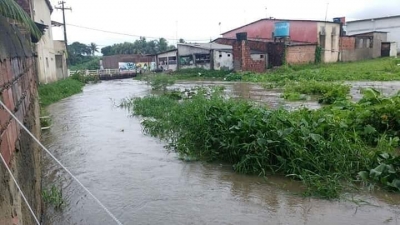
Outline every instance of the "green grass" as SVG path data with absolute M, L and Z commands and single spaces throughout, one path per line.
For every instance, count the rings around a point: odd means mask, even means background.
M 68 79 L 61 80 L 53 83 L 42 85 L 39 86 L 39 93 L 40 103 L 41 107 L 45 107 L 51 104 L 73 95 L 81 92 L 85 84 L 77 80 L 70 78 L 66 78 Z
M 387 81 L 400 80 L 400 66 L 396 66 L 400 63 L 400 59 L 385 58 L 370 60 L 345 63 L 319 64 L 311 64 L 295 66 L 283 66 L 280 68 L 270 72 L 263 74 L 246 73 L 242 75 L 242 80 L 252 82 L 281 82 L 285 80 L 294 81 L 308 80 L 325 81 L 371 81 Z
M 43 200 L 45 203 L 53 205 L 53 206 L 56 210 L 60 210 L 65 204 L 62 194 L 62 191 L 55 186 L 54 185 L 48 190 L 43 190 L 42 194 Z
M 305 194 L 329 199 L 339 197 L 341 193 L 356 184 L 371 183 L 392 191 L 400 191 L 400 157 L 396 154 L 400 133 L 400 95 L 389 98 L 384 97 L 374 90 L 370 89 L 364 91 L 364 97 L 359 103 L 353 103 L 347 100 L 337 101 L 332 105 L 316 110 L 303 109 L 292 111 L 282 109 L 272 110 L 243 100 L 227 99 L 218 91 L 211 92 L 197 88 L 198 93 L 190 99 L 177 101 L 166 95 L 137 98 L 127 101 L 123 105 L 131 109 L 135 115 L 145 116 L 143 123 L 145 133 L 165 141 L 169 150 L 176 151 L 181 157 L 206 161 L 220 161 L 232 164 L 235 172 L 265 176 L 269 174 L 281 174 L 303 182 L 307 190 Z
M 348 98 L 350 93 L 351 86 L 342 84 L 343 83 L 326 82 L 311 80 L 302 80 L 300 81 L 290 81 L 285 84 L 284 89 L 283 97 L 287 100 L 291 101 L 306 100 L 307 96 L 306 95 L 318 96 L 318 102 L 322 104 L 332 104 L 336 101 L 344 100 Z

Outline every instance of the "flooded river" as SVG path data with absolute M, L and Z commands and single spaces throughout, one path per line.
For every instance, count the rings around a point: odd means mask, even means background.
M 296 224 L 323 225 L 346 224 L 353 225 L 400 224 L 400 196 L 388 193 L 345 195 L 341 201 L 328 201 L 301 197 L 297 194 L 301 192 L 300 184 L 284 178 L 264 178 L 241 175 L 234 173 L 230 166 L 197 162 L 186 162 L 179 160 L 175 154 L 168 154 L 161 143 L 156 139 L 143 135 L 139 118 L 133 117 L 125 110 L 115 106 L 121 99 L 132 96 L 144 96 L 151 92 L 147 86 L 137 81 L 129 80 L 116 80 L 86 86 L 82 93 L 52 105 L 48 109 L 53 119 L 52 128 L 43 134 L 43 142 L 65 166 L 71 170 L 94 195 L 98 197 L 123 224 L 169 224 L 174 225 L 185 224 L 256 224 L 287 225 Z M 46 211 L 44 225 L 80 225 L 115 224 L 90 196 L 59 167 L 45 155 L 44 160 L 44 186 L 54 184 L 62 188 L 67 205 L 63 211 L 55 211 L 50 208 Z M 227 89 L 234 94 L 256 98 L 251 92 L 257 92 L 258 86 L 238 84 L 230 84 Z M 268 98 L 274 93 L 266 93 L 259 90 L 259 98 Z M 183 83 L 177 86 L 187 85 Z

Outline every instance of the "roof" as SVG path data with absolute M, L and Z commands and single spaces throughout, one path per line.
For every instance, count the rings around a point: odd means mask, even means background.
M 253 38 L 249 38 L 246 40 L 256 42 L 273 43 L 275 42 L 274 39 L 269 39 Z M 315 45 L 316 43 L 301 42 L 297 41 L 289 41 L 291 42 L 287 45 L 293 46 L 298 45 Z M 218 38 L 216 39 L 211 42 L 216 42 L 218 40 L 230 40 L 235 41 L 238 39 L 232 38 Z
M 51 14 L 53 12 L 53 8 L 51 4 L 50 0 L 45 0 L 47 5 L 50 10 Z
M 350 35 L 347 36 L 356 36 L 368 34 L 377 33 L 388 33 L 390 32 L 380 31 L 370 31 L 368 32 L 359 33 Z
M 335 24 L 335 22 L 328 21 L 312 20 L 302 20 L 290 19 L 286 19 L 264 18 L 250 23 L 231 30 L 227 31 L 221 34 L 223 35 L 231 32 L 245 27 L 253 24 L 258 23 L 262 21 L 274 21 L 281 22 L 279 21 L 298 22 L 316 22 L 331 23 Z
M 396 18 L 400 18 L 400 15 L 392 15 L 394 16 L 379 17 L 375 18 L 371 18 L 358 20 L 349 21 L 346 23 L 353 23 L 357 22 L 370 21 L 376 20 L 389 19 Z
M 55 27 L 59 27 L 63 26 L 63 23 L 62 23 L 55 21 L 51 21 L 51 25 Z
M 210 50 L 228 50 L 233 49 L 233 47 L 229 45 L 225 45 L 216 43 L 200 43 L 188 44 L 184 43 L 186 44 L 178 44 L 179 47 L 179 45 L 186 46 Z
M 149 56 L 153 56 L 167 53 L 177 51 L 176 47 L 175 49 L 173 49 L 161 52 L 154 54 L 149 54 Z

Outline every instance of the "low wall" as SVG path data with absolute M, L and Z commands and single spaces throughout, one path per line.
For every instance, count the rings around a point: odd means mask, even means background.
M 291 64 L 301 64 L 314 63 L 315 61 L 315 57 L 316 45 L 300 45 L 296 46 L 287 46 L 286 49 L 286 63 Z
M 39 108 L 37 90 L 37 82 L 36 63 L 32 53 L 32 45 L 28 40 L 29 36 L 21 34 L 18 28 L 11 26 L 5 18 L 0 16 L 0 98 L 5 104 L 17 117 L 36 137 L 40 137 Z M 0 108 L 0 122 L 1 126 L 0 133 L 1 137 L 0 144 L 0 152 L 13 173 L 35 213 L 40 220 L 41 210 L 41 172 L 40 163 L 41 159 L 40 150 L 32 139 L 3 108 Z M 20 225 L 27 224 L 28 225 L 35 224 L 33 218 L 5 167 L 2 161 L 0 164 L 0 225 L 16 224 Z

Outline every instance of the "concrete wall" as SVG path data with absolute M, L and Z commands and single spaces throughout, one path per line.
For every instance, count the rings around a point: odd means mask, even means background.
M 348 37 L 340 37 L 340 61 L 346 62 L 351 61 L 356 61 L 376 58 L 381 57 L 381 48 L 382 42 L 385 42 L 387 38 L 387 33 L 369 33 L 360 35 Z M 372 45 L 370 44 L 372 40 Z
M 326 63 L 335 62 L 339 61 L 339 51 L 340 29 L 340 24 L 319 22 L 318 25 L 318 44 L 322 47 L 323 51 L 322 57 L 322 61 Z M 325 45 L 323 43 L 322 39 L 324 39 Z M 325 35 L 321 35 L 323 34 L 324 31 Z
M 56 72 L 57 80 L 63 79 L 67 77 L 68 75 L 67 65 L 66 60 L 66 55 L 65 42 L 63 41 L 58 41 L 58 40 L 53 42 L 54 46 L 56 66 Z
M 153 56 L 137 55 L 133 54 L 129 55 L 127 54 L 125 55 L 121 55 L 103 56 L 103 57 L 102 61 L 104 69 L 118 69 L 119 67 L 118 63 L 121 62 L 127 62 L 140 63 L 147 62 L 149 65 L 151 62 L 155 62 L 155 57 Z
M 254 38 L 273 39 L 272 34 L 274 31 L 275 26 L 275 22 L 279 22 L 283 20 L 271 20 L 267 19 L 265 20 L 260 20 L 237 29 L 228 32 L 223 34 L 223 38 L 236 38 L 236 33 L 243 32 L 247 32 L 248 37 L 249 39 Z M 313 21 L 289 21 L 290 25 L 290 37 L 292 41 L 296 41 L 314 43 L 318 42 L 318 34 L 317 36 L 318 29 L 317 22 Z
M 383 18 L 371 20 L 353 21 L 347 22 L 346 31 L 348 36 L 349 35 L 354 35 L 354 34 L 370 32 L 375 31 L 381 31 L 388 32 L 388 38 L 387 36 L 389 42 L 395 42 L 400 43 L 400 16 L 396 16 L 398 17 L 393 17 Z M 400 53 L 400 45 L 398 45 L 397 48 L 397 52 Z
M 8 108 L 12 110 L 19 120 L 24 122 L 25 126 L 38 138 L 40 133 L 39 110 L 37 91 L 37 79 L 35 58 L 33 57 L 31 44 L 26 40 L 30 39 L 29 35 L 20 33 L 17 28 L 10 26 L 4 17 L 0 17 L 0 99 L 5 103 Z M 41 205 L 41 171 L 40 164 L 41 160 L 40 149 L 28 135 L 4 109 L 0 108 L 0 122 L 1 126 L 0 133 L 1 137 L 0 142 L 0 153 L 5 159 L 8 166 L 12 171 L 29 202 L 38 218 L 40 219 L 42 210 Z M 5 225 L 17 224 L 24 225 L 28 225 L 35 224 L 31 214 L 22 199 L 20 194 L 2 162 L 0 162 L 0 224 Z
M 393 57 L 397 57 L 397 53 L 398 43 L 394 42 L 392 42 L 390 48 L 391 48 L 390 51 L 390 56 Z
M 44 0 L 33 0 L 33 17 L 35 22 L 43 24 L 49 27 L 44 34 L 41 39 L 37 44 L 37 52 L 38 56 L 37 65 L 38 70 L 39 82 L 44 83 L 48 83 L 53 82 L 57 80 L 56 63 L 52 31 L 51 26 L 51 11 L 48 6 L 47 2 Z
M 233 53 L 229 51 L 228 52 L 215 50 L 213 58 L 214 58 L 214 69 L 217 70 L 232 70 L 233 68 Z
M 316 45 L 300 45 L 296 46 L 287 46 L 286 49 L 286 63 L 291 64 L 301 64 L 314 63 L 315 61 L 315 55 Z
M 212 68 L 211 63 L 211 57 L 210 58 L 210 62 L 208 63 L 196 63 L 195 60 L 195 55 L 198 54 L 203 54 L 207 55 L 208 54 L 211 56 L 211 51 L 207 49 L 205 49 L 184 45 L 178 45 L 178 53 L 179 69 L 184 69 L 201 68 L 206 69 L 208 70 Z M 193 60 L 191 60 L 191 64 L 187 65 L 182 64 L 181 59 L 181 58 L 185 56 L 191 56 Z

